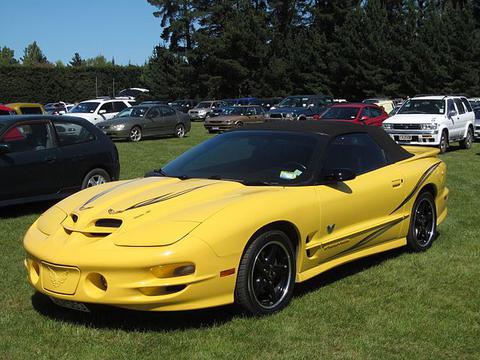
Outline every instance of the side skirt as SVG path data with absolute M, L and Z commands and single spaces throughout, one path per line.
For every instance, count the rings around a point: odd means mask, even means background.
M 296 275 L 296 281 L 297 283 L 305 281 L 309 279 L 335 267 L 361 258 L 405 246 L 407 243 L 406 237 L 398 239 L 383 243 L 348 254 L 331 260 L 314 267 Z

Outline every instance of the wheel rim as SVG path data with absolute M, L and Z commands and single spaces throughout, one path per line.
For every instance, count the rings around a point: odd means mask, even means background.
M 179 137 L 183 137 L 185 134 L 185 130 L 183 126 L 177 126 L 176 131 L 176 136 Z
M 90 187 L 95 186 L 106 183 L 106 179 L 101 175 L 97 174 L 95 174 L 88 179 L 87 184 L 87 188 Z
M 130 139 L 133 141 L 139 141 L 141 138 L 141 130 L 138 128 L 133 128 L 130 133 Z
M 440 147 L 443 153 L 444 152 L 445 152 L 447 148 L 447 143 L 446 136 L 444 133 L 441 138 Z
M 473 132 L 469 129 L 467 133 L 466 143 L 466 147 L 469 148 L 471 147 L 473 137 L 472 133 Z
M 290 287 L 292 271 L 292 260 L 287 250 L 283 244 L 277 241 L 271 241 L 264 245 L 257 254 L 254 260 L 250 278 L 249 284 L 255 299 L 258 305 L 265 309 L 272 309 L 282 302 L 287 295 Z
M 413 234 L 418 244 L 423 247 L 427 245 L 432 239 L 434 235 L 435 226 L 434 211 L 433 205 L 430 200 L 423 198 L 417 205 L 414 215 L 414 228 Z

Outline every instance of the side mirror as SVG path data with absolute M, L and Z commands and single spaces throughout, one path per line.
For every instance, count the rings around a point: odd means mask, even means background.
M 369 117 L 367 116 L 362 116 L 360 119 L 360 121 L 364 122 L 365 121 L 369 119 Z
M 106 113 L 106 110 L 104 109 L 100 109 L 102 110 L 99 110 L 98 114 L 101 114 L 99 115 L 104 114 Z
M 324 174 L 322 180 L 326 180 L 328 182 L 342 182 L 354 179 L 356 178 L 356 173 L 349 169 L 333 169 L 331 170 L 327 170 Z
M 449 110 L 448 117 L 452 117 L 457 116 L 457 111 L 455 110 L 451 110 L 450 112 Z
M 8 144 L 0 144 L 0 156 L 6 154 L 10 152 L 10 148 Z

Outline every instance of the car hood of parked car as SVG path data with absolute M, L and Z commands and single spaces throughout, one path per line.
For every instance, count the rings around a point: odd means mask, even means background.
M 396 114 L 386 119 L 384 123 L 400 123 L 398 124 L 405 123 L 427 123 L 439 121 L 445 114 Z
M 63 227 L 67 233 L 78 233 L 88 236 L 92 234 L 99 240 L 103 237 L 108 237 L 116 246 L 166 246 L 179 241 L 210 217 L 233 203 L 262 192 L 280 191 L 275 187 L 249 187 L 233 181 L 198 179 L 181 180 L 169 177 L 146 177 L 148 178 L 114 182 L 86 189 L 62 201 L 49 210 L 37 221 L 39 230 L 46 234 L 53 233 L 53 229 Z M 161 228 L 161 235 L 157 232 Z

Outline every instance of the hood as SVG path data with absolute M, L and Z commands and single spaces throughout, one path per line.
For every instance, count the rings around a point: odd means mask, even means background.
M 248 187 L 236 182 L 201 179 L 180 180 L 175 178 L 159 177 L 148 178 L 110 183 L 105 186 L 98 186 L 95 192 L 88 189 L 70 197 L 56 205 L 68 215 L 62 225 L 67 232 L 78 232 L 90 236 L 108 237 L 116 246 L 163 246 L 172 244 L 182 239 L 208 218 L 242 196 L 261 191 L 275 191 L 266 187 Z
M 386 120 L 384 123 L 398 123 L 396 124 L 411 123 L 413 124 L 418 123 L 431 123 L 439 121 L 446 115 L 442 114 L 396 114 Z

